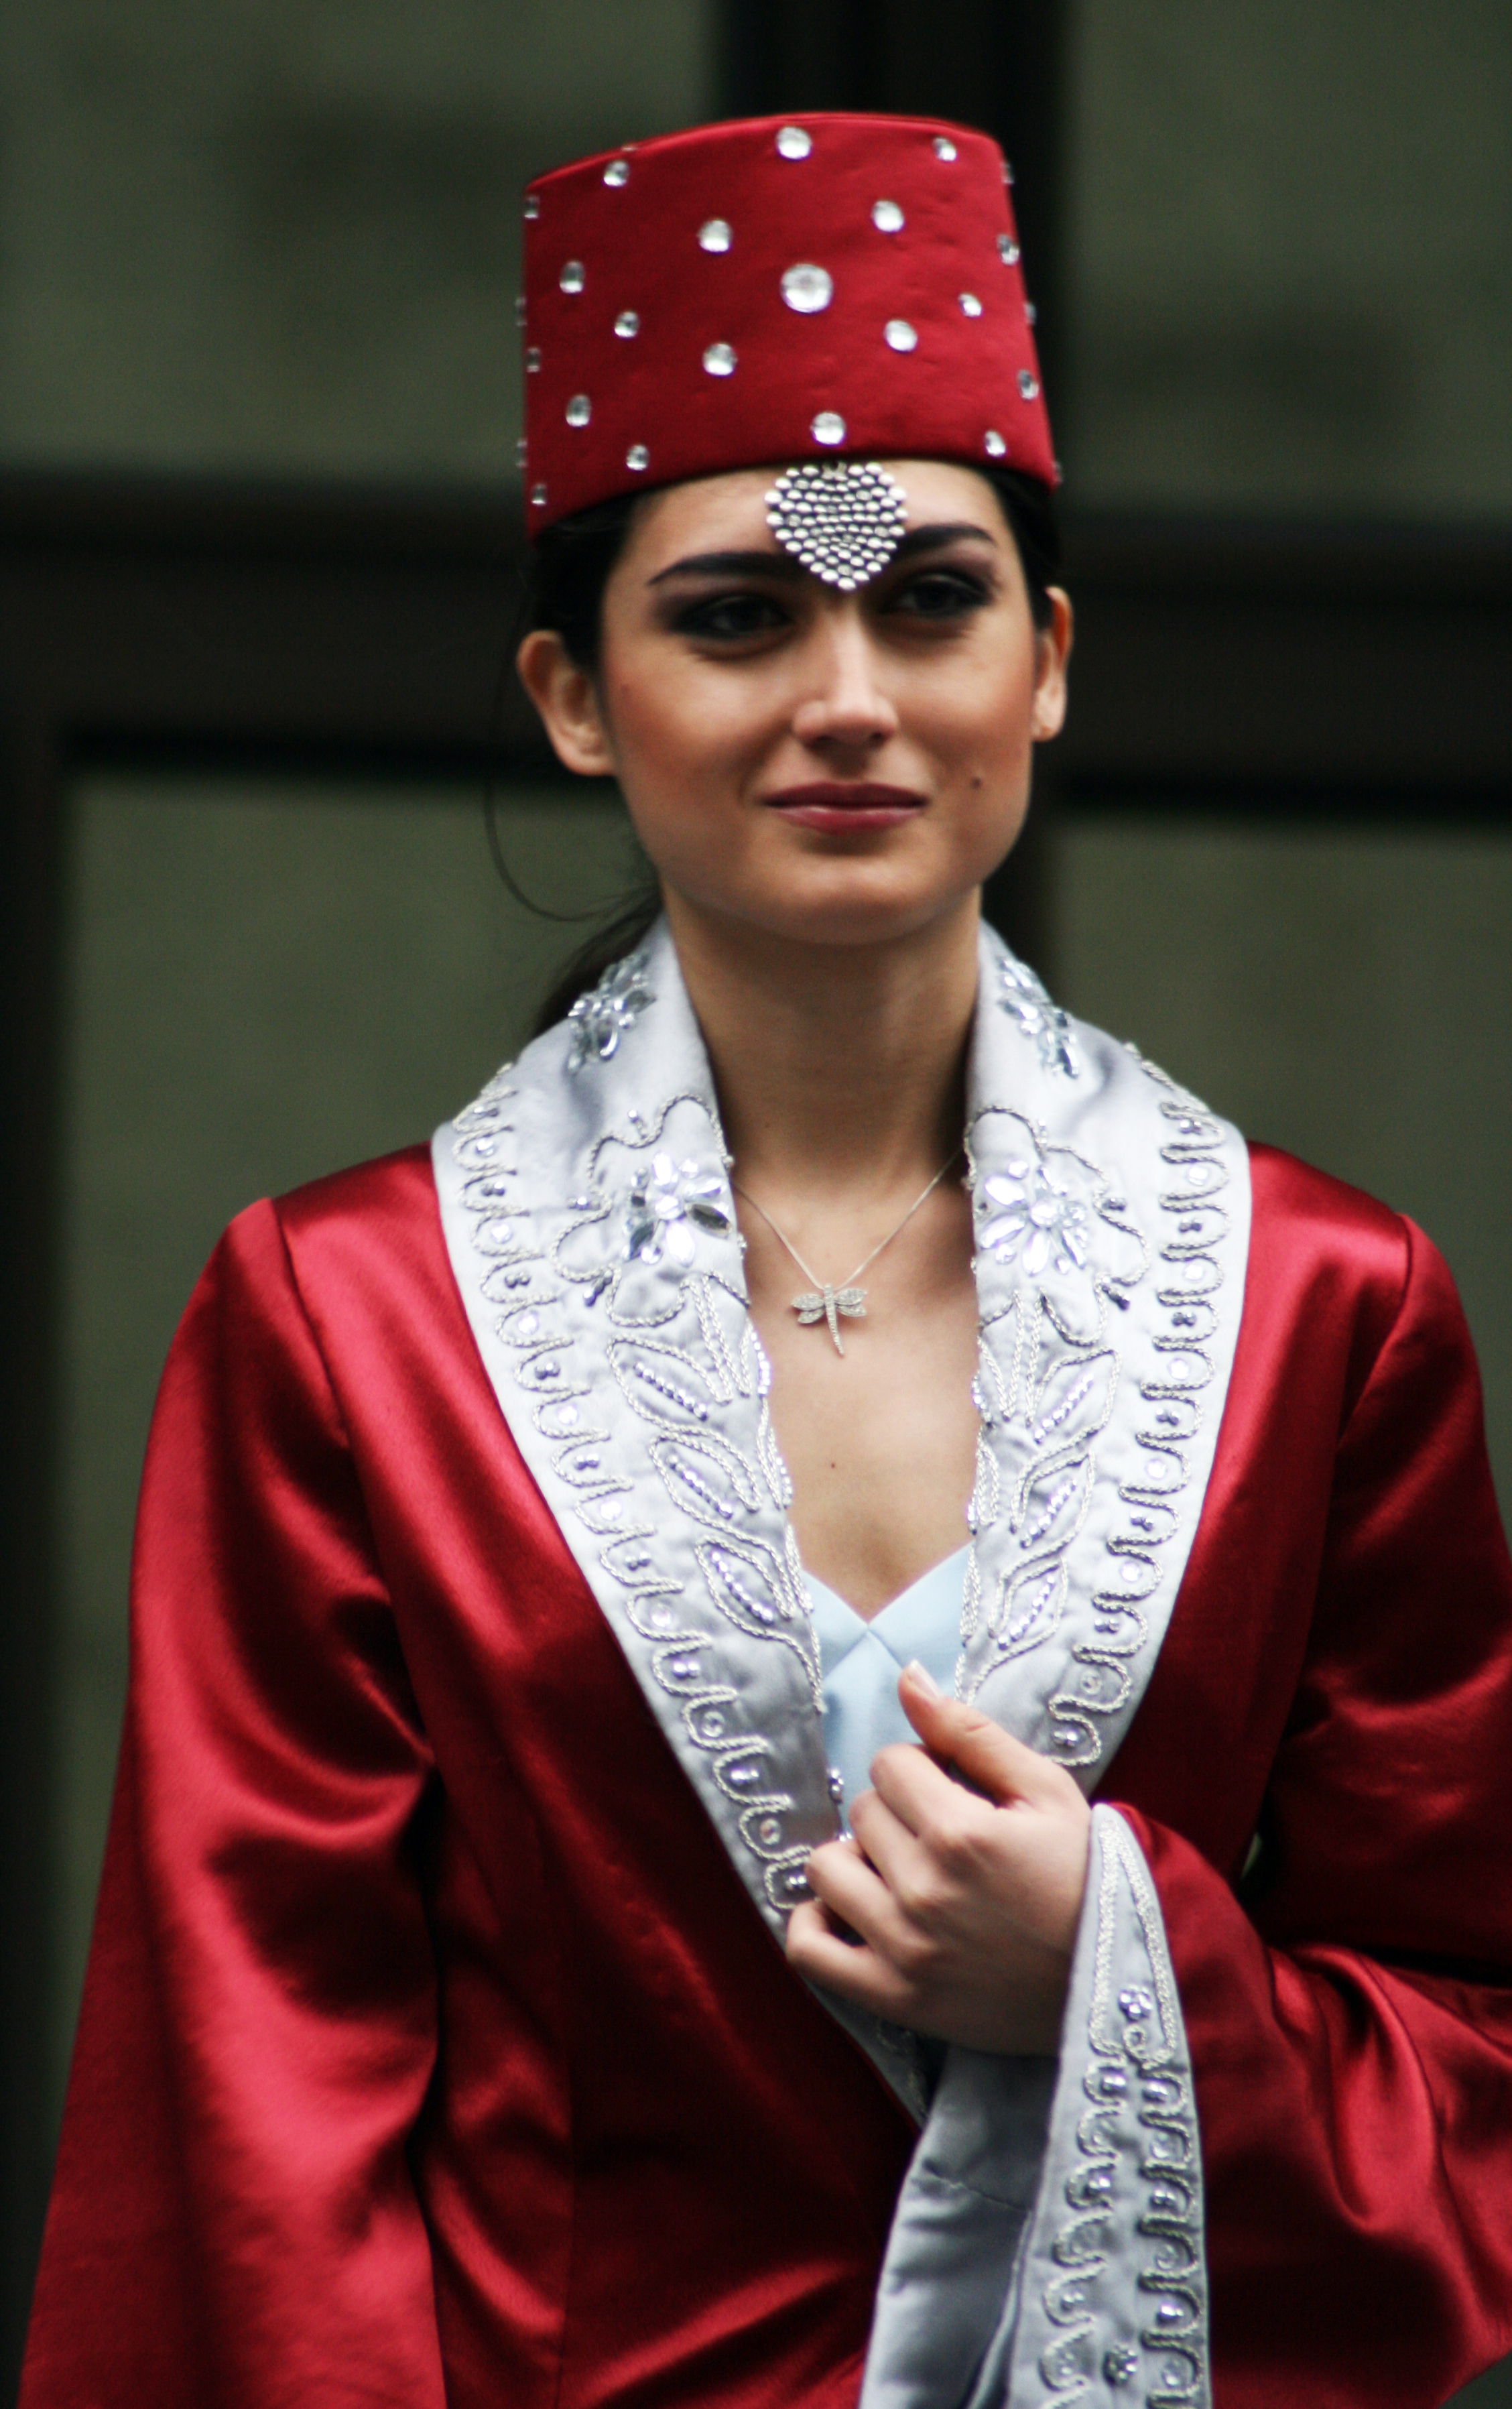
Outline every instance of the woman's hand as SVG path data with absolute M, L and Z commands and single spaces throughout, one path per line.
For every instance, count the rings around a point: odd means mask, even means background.
M 819 1984 L 898 2024 L 982 2051 L 1003 2054 L 1055 2053 L 1087 1874 L 1090 1810 L 1071 1774 L 1015 1739 L 976 1709 L 942 1696 L 922 1666 L 909 1666 L 900 1681 L 900 1699 L 924 1747 L 892 1745 L 880 1752 L 871 1767 L 875 1788 L 857 1798 L 850 1815 L 854 1836 L 814 1851 L 806 1868 L 816 1898 L 797 1908 L 788 1923 L 787 1955 L 798 1970 Z M 957 1769 L 972 1789 L 951 1778 L 944 1766 Z

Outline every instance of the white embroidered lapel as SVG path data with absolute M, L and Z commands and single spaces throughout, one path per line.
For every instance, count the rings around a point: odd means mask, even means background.
M 432 1157 L 450 1257 L 482 1358 L 516 1441 L 754 1902 L 780 1941 L 811 1848 L 839 1829 L 822 1743 L 820 1663 L 768 1406 L 769 1369 L 747 1309 L 740 1244 L 709 1066 L 664 925 L 435 1138 Z M 1093 1788 L 1130 1724 L 1157 1659 L 1197 1527 L 1237 1341 L 1248 1238 L 1248 1161 L 1240 1137 L 1128 1048 L 1068 1018 L 991 933 L 985 931 L 967 1104 L 982 1341 L 975 1392 L 981 1421 L 958 1688 Z M 867 2409 L 981 2409 L 1145 2382 L 1151 2397 L 1204 2409 L 1207 2393 L 1200 2152 L 1183 2024 L 1154 1889 L 1127 1825 L 1101 1807 L 1058 2062 L 986 2058 L 952 2047 L 929 2063 L 914 2038 L 826 1999 L 925 2126 L 889 2239 L 863 2394 Z
M 1126 1046 L 1055 1010 L 1031 974 L 988 936 L 967 1101 L 983 1348 L 976 1396 L 981 1419 L 960 1689 L 1020 1737 L 1097 1783 L 1133 1717 L 1159 1650 L 1195 1534 L 1238 1335 L 1249 1233 L 1248 1158 L 1241 1136 Z
M 480 1350 L 514 1437 L 755 1902 L 780 1939 L 811 1849 L 838 1829 L 821 1740 L 817 1645 L 786 1510 L 790 1489 L 770 1426 L 768 1365 L 749 1314 L 724 1145 L 706 1057 L 664 927 L 560 1027 L 546 1034 L 435 1140 L 434 1162 L 451 1259 Z
M 432 1155 L 451 1259 L 482 1356 L 515 1439 L 759 1911 L 780 1937 L 811 1847 L 839 1828 L 822 1743 L 817 1650 L 768 1406 L 769 1368 L 748 1312 L 728 1169 L 707 1060 L 665 924 L 436 1137 Z M 1237 1334 L 1248 1224 L 1247 1166 L 1241 1139 L 1128 1048 L 1069 1018 L 987 930 L 967 1095 L 982 1339 L 976 1394 L 982 1419 L 959 1686 L 1022 1738 L 1073 1767 L 1090 1789 L 1128 1727 L 1157 1656 L 1197 1524 Z

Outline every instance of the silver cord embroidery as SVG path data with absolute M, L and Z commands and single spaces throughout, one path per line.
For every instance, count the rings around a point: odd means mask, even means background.
M 1203 2272 L 1201 2154 L 1190 2071 L 1183 2057 L 1183 2024 L 1159 1904 L 1142 1854 L 1115 1811 L 1099 1810 L 1094 1981 L 1088 2018 L 1090 2058 L 1082 2084 L 1089 2103 L 1077 2124 L 1079 2160 L 1064 2183 L 1064 2199 L 1072 2214 L 1057 2231 L 1052 2255 L 1059 2269 L 1043 2292 L 1047 2317 L 1059 2330 L 1040 2357 L 1040 2374 L 1058 2399 L 1082 2396 L 1100 2376 L 1112 2387 L 1141 2382 L 1145 2409 L 1195 2409 L 1207 2402 L 1205 2284 Z M 1100 2310 L 1098 2277 L 1119 2259 L 1118 2225 L 1147 2243 L 1136 2285 L 1150 2312 L 1135 2336 L 1112 2329 Z M 1114 1961 L 1119 1926 L 1120 1889 L 1128 1899 L 1130 1937 L 1148 1969 L 1148 1982 L 1125 1983 L 1114 1996 Z
M 1155 1293 L 1159 1316 L 1152 1343 L 1160 1362 L 1157 1376 L 1139 1384 L 1147 1417 L 1136 1435 L 1146 1463 L 1144 1477 L 1120 1483 L 1117 1493 L 1125 1513 L 1106 1542 L 1119 1578 L 1093 1593 L 1094 1638 L 1078 1642 L 1072 1654 L 1082 1669 L 1079 1682 L 1050 1699 L 1054 1751 L 1067 1764 L 1093 1764 L 1102 1756 L 1102 1737 L 1096 1722 L 1121 1708 L 1131 1692 L 1130 1666 L 1147 1641 L 1148 1626 L 1142 1609 L 1159 1585 L 1159 1551 L 1176 1527 L 1174 1506 L 1190 1479 L 1186 1453 L 1203 1420 L 1203 1392 L 1213 1383 L 1214 1364 L 1204 1344 L 1215 1334 L 1216 1313 L 1210 1300 L 1222 1283 L 1215 1250 L 1229 1228 L 1227 1213 L 1217 1200 L 1230 1181 L 1221 1155 L 1223 1131 L 1217 1119 L 1153 1065 L 1142 1064 L 1145 1076 L 1164 1090 L 1159 1108 L 1172 1133 L 1159 1155 L 1177 1181 L 1159 1194 L 1165 1238 L 1159 1260 L 1167 1268 Z
M 1052 1636 L 1067 1603 L 1066 1559 L 1087 1517 L 1097 1478 L 1095 1445 L 1115 1407 L 1121 1364 L 1106 1307 L 1124 1310 L 1150 1259 L 1148 1246 L 1102 1173 L 1069 1149 L 1050 1149 L 1018 1115 L 1033 1144 L 973 1181 L 980 1248 L 1022 1276 L 1010 1305 L 1015 1338 L 1006 1379 L 986 1350 L 975 1391 L 983 1428 L 970 1519 L 973 1546 L 962 1622 L 961 1694 L 972 1698 L 996 1667 Z M 1141 1062 L 1141 1073 L 1162 1090 L 1159 1109 L 1169 1133 L 1159 1155 L 1170 1176 L 1157 1196 L 1162 1222 L 1152 1343 L 1158 1369 L 1139 1381 L 1141 1472 L 1117 1485 L 1120 1511 L 1106 1538 L 1110 1573 L 1092 1592 L 1090 1623 L 1070 1649 L 1074 1674 L 1048 1698 L 1047 1751 L 1070 1767 L 1093 1767 L 1103 1754 L 1103 1727 L 1131 1698 L 1134 1666 L 1150 1636 L 1145 1608 L 1159 1584 L 1159 1550 L 1177 1528 L 1176 1505 L 1188 1481 L 1187 1456 L 1202 1422 L 1202 1397 L 1215 1374 L 1209 1351 L 1222 1276 L 1216 1251 L 1227 1233 L 1223 1125 L 1151 1064 Z M 1140 1268 L 1112 1277 L 1098 1264 L 1111 1230 L 1138 1243 Z M 1008 1567 L 989 1593 L 979 1563 L 981 1545 L 1003 1522 Z M 1091 1325 L 1069 1318 L 1066 1299 L 1076 1274 L 1097 1301 Z
M 973 1697 L 993 1670 L 1053 1636 L 1068 1601 L 1068 1556 L 1090 1509 L 1096 1478 L 1094 1443 L 1109 1419 L 1117 1392 L 1121 1356 L 1110 1340 L 1111 1309 L 1123 1310 L 1148 1266 L 1148 1246 L 1103 1174 L 1069 1147 L 1052 1147 L 1021 1113 L 1006 1115 L 1020 1133 L 1011 1151 L 999 1154 L 992 1143 L 998 1111 L 979 1115 L 968 1141 L 979 1251 L 1015 1277 L 1012 1292 L 986 1325 L 973 1394 L 980 1419 L 976 1479 L 968 1516 L 972 1540 L 962 1621 L 963 1655 L 957 1681 L 963 1695 Z M 1055 1700 L 1055 1753 L 1075 1764 L 1079 1737 Z M 1127 1695 L 1127 1683 L 1113 1683 L 1103 1704 L 1109 1711 Z M 984 1580 L 984 1549 L 993 1567 Z M 996 1167 L 980 1169 L 985 1154 Z
M 716 1788 L 738 1808 L 737 1827 L 773 1907 L 785 1913 L 809 1891 L 803 1868 L 812 1843 L 788 1838 L 792 1796 L 766 1780 L 772 1741 L 745 1723 L 739 1690 L 717 1677 L 717 1637 L 677 1605 L 684 1584 L 658 1568 L 656 1526 L 635 1509 L 634 1464 L 619 1464 L 623 1445 L 591 1410 L 592 1380 L 573 1376 L 572 1356 L 580 1336 L 567 1309 L 576 1290 L 581 1309 L 608 1299 L 610 1371 L 638 1421 L 651 1425 L 646 1455 L 672 1505 L 703 1533 L 692 1549 L 717 1614 L 749 1638 L 778 1641 L 797 1652 L 816 1709 L 820 1683 L 817 1652 L 795 1550 L 779 1554 L 742 1525 L 769 1497 L 784 1511 L 791 1490 L 772 1436 L 766 1399 L 770 1372 L 749 1320 L 736 1350 L 727 1342 L 714 1295 L 716 1275 L 695 1268 L 699 1236 L 739 1244 L 724 1170 L 663 1149 L 657 1142 L 675 1106 L 698 1099 L 670 1098 L 653 1128 L 637 1114 L 631 1139 L 601 1138 L 592 1155 L 588 1189 L 550 1212 L 557 1233 L 548 1248 L 536 1233 L 541 1208 L 509 1209 L 519 1171 L 505 1157 L 513 1089 L 507 1065 L 454 1123 L 454 1158 L 468 1176 L 462 1191 L 497 1335 L 510 1350 L 511 1368 L 582 1524 L 599 1542 L 598 1561 L 624 1595 L 630 1624 L 649 1646 L 652 1678 L 677 1704 L 688 1740 L 711 1760 Z M 569 1069 L 595 1052 L 606 1060 L 650 996 L 640 956 L 601 981 L 573 1030 Z M 620 1285 L 641 1269 L 670 1271 L 677 1291 L 650 1319 L 615 1304 Z M 715 1427 L 723 1408 L 759 1403 L 757 1450 L 755 1461 Z M 618 1210 L 603 1160 L 615 1147 L 634 1156 Z M 624 1233 L 619 1250 L 604 1255 L 616 1226 Z M 681 1334 L 691 1304 L 697 1338 Z
M 723 1795 L 762 1812 L 742 1838 L 761 1865 L 765 1897 L 781 1911 L 803 1892 L 799 1834 L 772 1855 L 771 1831 L 795 1800 L 762 1767 L 772 1753 L 793 1762 L 794 1737 L 753 1732 L 720 1666 L 721 1630 L 795 1652 L 815 1707 L 821 1698 L 817 1651 L 788 1512 L 792 1491 L 770 1424 L 768 1369 L 745 1306 L 726 1158 L 708 1090 L 688 1066 L 685 1089 L 613 1105 L 576 1172 L 579 1193 L 543 1192 L 540 1159 L 521 1168 L 506 1074 L 457 1118 L 451 1138 L 474 1261 L 510 1381 L 551 1450 L 546 1464 L 651 1658 L 650 1678 L 676 1705 L 692 1745 L 742 1775 Z M 1211 1451 L 1212 1336 L 1222 1316 L 1224 1372 L 1232 1340 L 1222 1286 L 1230 1132 L 1151 1066 L 1111 1051 L 1098 1076 L 1118 1078 L 1125 1113 L 1147 1081 L 1163 1143 L 1135 1119 L 1141 1222 L 1099 1165 L 1023 1112 L 991 1101 L 973 1115 L 970 1151 L 983 1338 L 974 1392 L 981 1420 L 957 1685 L 974 1697 L 990 1676 L 1051 1643 L 1062 1652 L 1024 1680 L 1037 1702 L 1024 1733 L 1069 1767 L 1095 1767 L 1135 1698 L 1167 1586 L 1161 1551 L 1190 1536 L 1189 1483 Z M 610 973 L 574 1017 L 556 1066 L 611 1058 L 671 972 L 665 934 Z M 1079 1076 L 1073 1035 L 1037 981 L 987 940 L 983 974 L 1019 1031 L 1048 1048 L 1057 1075 Z M 646 1436 L 598 1403 L 610 1382 Z M 804 1828 L 812 1846 L 815 1807 L 803 1774 Z
M 516 1076 L 502 1073 L 437 1141 L 444 1219 L 479 1339 L 511 1426 L 747 1885 L 774 1927 L 807 1890 L 803 1866 L 834 1807 L 819 1739 L 820 1666 L 770 1411 L 770 1371 L 747 1311 L 719 1124 L 688 1037 L 665 931 L 601 987 Z M 972 1110 L 971 1160 L 982 1338 L 975 1392 L 981 1417 L 963 1623 L 962 1686 L 1008 1667 L 998 1710 L 1010 1728 L 1080 1769 L 1102 1761 L 1145 1678 L 1200 1495 L 1238 1318 L 1227 1190 L 1238 1162 L 1232 1133 L 1151 1066 L 1070 1023 L 986 941 L 983 993 L 1005 1007 L 978 1024 L 985 1101 Z M 1131 1836 L 1101 1808 L 1099 1868 L 1087 2037 L 1068 2033 L 1054 2148 L 1018 2311 L 1028 2392 L 1201 2409 L 1206 2402 L 1201 2173 L 1191 2079 L 1157 1901 Z M 842 2017 L 922 2117 L 934 2066 L 911 2037 Z M 613 1073 L 565 1089 L 569 1066 L 612 1062 L 655 988 L 670 991 Z M 1102 1131 L 1134 1204 L 1096 1160 Z M 1018 1037 L 1032 1041 L 1051 1078 L 1040 1079 Z

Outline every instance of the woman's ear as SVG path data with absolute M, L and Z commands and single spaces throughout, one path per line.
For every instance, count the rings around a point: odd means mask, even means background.
M 526 692 L 538 713 L 555 753 L 566 768 L 579 775 L 600 777 L 614 775 L 616 765 L 592 676 L 570 657 L 558 632 L 551 629 L 535 629 L 523 640 L 516 656 L 516 670 Z
M 1036 680 L 1031 720 L 1031 736 L 1035 742 L 1046 741 L 1060 733 L 1067 703 L 1067 670 L 1073 641 L 1073 611 L 1068 595 L 1058 587 L 1048 588 L 1052 622 L 1038 633 Z

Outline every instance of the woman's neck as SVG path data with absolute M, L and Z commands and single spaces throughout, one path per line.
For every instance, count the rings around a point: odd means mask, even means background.
M 960 1142 L 964 1104 L 964 1065 L 977 983 L 978 900 L 973 892 L 943 921 L 886 945 L 819 945 L 711 918 L 674 894 L 668 897 L 668 914 L 686 987 L 709 1052 L 727 1136 L 742 1186 L 777 1208 L 797 1195 L 818 1204 L 921 1184 Z

